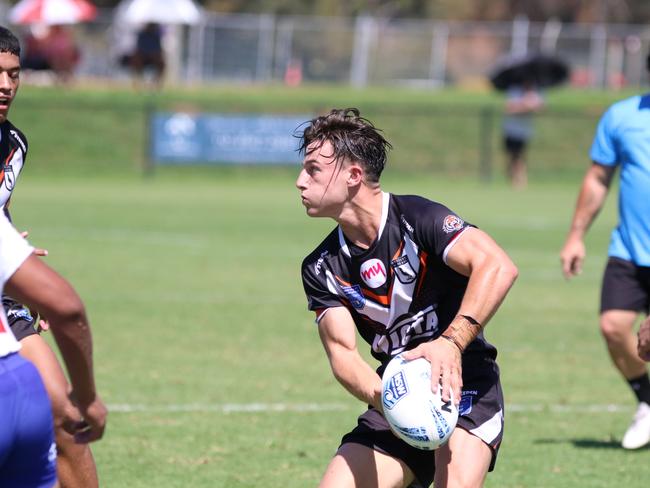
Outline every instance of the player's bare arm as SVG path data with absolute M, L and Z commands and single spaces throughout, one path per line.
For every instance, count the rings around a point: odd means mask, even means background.
M 603 205 L 605 201 L 614 172 L 615 168 L 594 163 L 585 174 L 577 201 L 569 232 L 560 254 L 563 274 L 567 279 L 577 275 L 581 272 L 586 252 L 584 244 L 584 237 Z
M 358 351 L 356 341 L 356 328 L 349 311 L 343 307 L 335 307 L 327 310 L 319 321 L 319 334 L 330 363 L 331 368 L 335 377 L 350 393 L 363 402 L 372 405 L 381 411 L 381 379 L 375 371 L 361 356 Z
M 107 410 L 96 392 L 94 378 L 92 356 L 92 342 L 90 330 L 83 304 L 74 289 L 61 276 L 32 254 L 17 270 L 7 283 L 6 288 L 10 295 L 47 317 L 67 368 L 73 388 L 72 397 L 84 419 L 83 423 L 77 422 L 75 436 L 78 442 L 90 442 L 102 437 L 105 426 Z M 70 419 L 73 424 L 76 419 Z
M 517 268 L 505 252 L 489 235 L 478 229 L 468 227 L 459 238 L 447 256 L 447 264 L 457 272 L 470 278 L 457 315 L 442 336 L 435 340 L 417 347 L 405 355 L 409 359 L 425 357 L 432 363 L 432 378 L 439 378 L 443 389 L 443 400 L 449 400 L 449 388 L 453 391 L 455 404 L 459 404 L 462 382 L 461 355 L 467 347 L 477 336 L 499 307 L 518 275 Z

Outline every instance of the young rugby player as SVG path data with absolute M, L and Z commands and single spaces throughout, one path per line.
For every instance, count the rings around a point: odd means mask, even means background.
M 41 375 L 52 403 L 58 456 L 58 475 L 62 488 L 93 488 L 98 486 L 97 472 L 89 445 L 76 443 L 71 435 L 64 430 L 63 422 L 67 410 L 73 408 L 68 397 L 68 385 L 64 374 L 53 352 L 35 330 L 35 320 L 28 309 L 8 296 L 3 296 L 2 301 L 13 333 L 22 345 L 20 354 L 34 363 Z M 18 39 L 6 28 L 0 27 L 0 154 L 3 166 L 0 171 L 0 205 L 9 219 L 8 205 L 17 179 L 24 165 L 28 147 L 25 136 L 8 120 L 8 113 L 20 85 L 20 47 Z
M 4 216 L 0 214 L 0 292 L 5 288 L 13 296 L 46 315 L 70 376 L 75 404 L 67 402 L 59 415 L 59 420 L 73 440 L 81 445 L 98 439 L 103 435 L 106 419 L 106 409 L 96 393 L 93 373 L 91 336 L 83 305 L 73 288 L 34 254 L 34 249 L 21 237 Z M 56 447 L 54 441 L 53 420 L 47 393 L 37 369 L 18 353 L 21 347 L 8 326 L 4 311 L 0 310 L 0 485 L 4 488 L 44 488 L 56 485 Z
M 487 474 L 494 467 L 503 432 L 504 408 L 495 348 L 484 339 L 483 329 L 506 295 L 517 275 L 517 269 L 507 255 L 490 237 L 441 204 L 416 196 L 393 195 L 382 191 L 379 181 L 390 145 L 369 121 L 361 117 L 357 109 L 344 109 L 311 120 L 300 140 L 305 159 L 296 184 L 309 217 L 331 217 L 338 225 L 302 263 L 302 277 L 309 309 L 315 312 L 319 333 L 335 377 L 350 393 L 370 407 L 358 418 L 357 426 L 344 436 L 321 481 L 321 488 L 429 486 L 434 480 L 436 488 L 482 485 Z M 449 443 L 433 452 L 413 448 L 392 434 L 381 410 L 381 375 L 390 358 L 405 351 L 408 359 L 424 357 L 430 361 L 435 390 L 441 382 L 444 401 L 450 400 L 450 387 L 461 414 Z M 356 342 L 356 329 L 370 346 L 373 357 L 381 363 L 376 371 L 361 357 Z
M 590 152 L 592 163 L 584 177 L 569 232 L 560 254 L 564 275 L 569 278 L 580 273 L 585 256 L 584 236 L 604 203 L 616 169 L 620 165 L 619 223 L 612 232 L 608 253 L 609 257 L 602 283 L 600 310 L 600 330 L 606 342 L 609 354 L 615 366 L 628 383 L 639 404 L 632 423 L 623 437 L 622 446 L 627 449 L 636 449 L 650 443 L 650 382 L 646 365 L 637 352 L 638 339 L 633 329 L 640 313 L 648 314 L 650 301 L 650 93 L 628 98 L 611 106 L 600 119 Z M 647 64 L 650 70 L 650 55 Z

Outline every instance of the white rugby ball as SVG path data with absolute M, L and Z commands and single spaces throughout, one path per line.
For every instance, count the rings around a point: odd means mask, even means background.
M 382 380 L 382 404 L 385 417 L 395 435 L 414 447 L 425 450 L 434 450 L 447 442 L 451 435 L 456 425 L 458 417 L 458 408 L 452 401 L 443 402 L 441 396 L 441 386 L 435 394 L 431 388 L 431 366 L 428 360 L 421 358 L 410 361 L 404 360 L 401 355 L 397 355 L 388 364 L 384 372 Z

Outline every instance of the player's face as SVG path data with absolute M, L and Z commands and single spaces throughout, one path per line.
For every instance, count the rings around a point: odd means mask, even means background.
M 340 213 L 342 206 L 348 198 L 348 190 L 346 182 L 347 174 L 347 165 L 340 161 L 336 161 L 333 155 L 333 146 L 327 141 L 319 147 L 318 141 L 308 145 L 301 172 L 296 180 L 296 186 L 300 192 L 302 203 L 305 207 L 309 216 L 316 217 L 337 217 Z
M 20 61 L 19 57 L 8 52 L 0 52 L 0 123 L 6 121 L 11 104 L 17 92 L 19 86 L 20 70 Z

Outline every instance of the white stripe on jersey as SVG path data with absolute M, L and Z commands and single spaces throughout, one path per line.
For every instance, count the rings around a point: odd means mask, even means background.
M 463 233 L 472 227 L 466 227 L 461 230 L 447 246 L 444 250 L 443 253 L 442 257 L 445 264 L 449 264 L 447 262 L 447 258 L 448 254 L 454 246 Z

